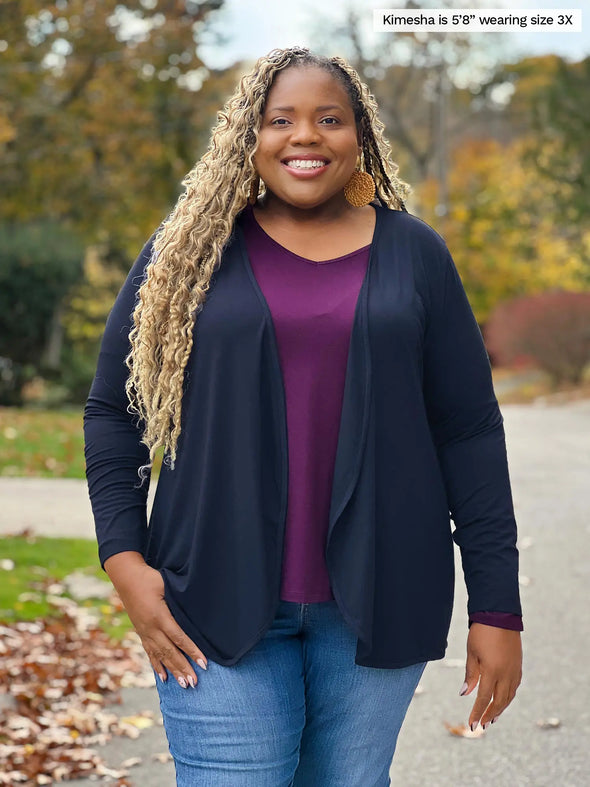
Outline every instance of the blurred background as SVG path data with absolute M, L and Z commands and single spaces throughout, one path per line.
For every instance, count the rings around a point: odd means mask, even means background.
M 438 229 L 453 253 L 488 347 L 500 400 L 526 402 L 541 396 L 589 396 L 590 238 L 588 215 L 590 117 L 587 106 L 590 71 L 589 34 L 495 33 L 372 33 L 372 8 L 384 4 L 325 0 L 319 8 L 304 2 L 286 12 L 284 6 L 234 0 L 59 0 L 53 3 L 7 0 L 0 8 L 0 474 L 83 477 L 80 410 L 90 386 L 105 319 L 124 277 L 143 244 L 176 202 L 182 178 L 204 151 L 216 113 L 255 58 L 276 46 L 300 44 L 326 54 L 342 54 L 357 68 L 377 98 L 402 178 L 414 186 L 409 209 Z M 427 9 L 436 3 L 389 3 L 390 7 Z
M 431 664 L 420 688 L 426 699 L 412 703 L 393 770 L 395 782 L 407 787 L 496 784 L 520 786 L 588 785 L 588 713 L 585 693 L 590 632 L 579 623 L 587 617 L 590 362 L 590 33 L 372 33 L 373 7 L 431 9 L 444 3 L 321 0 L 273 4 L 259 0 L 0 0 L 0 744 L 0 783 L 46 784 L 91 775 L 129 786 L 129 767 L 142 787 L 161 787 L 174 781 L 154 694 L 134 687 L 153 685 L 153 676 L 119 602 L 98 563 L 84 475 L 82 415 L 107 314 L 134 259 L 181 194 L 181 180 L 205 150 L 217 112 L 254 59 L 276 47 L 303 45 L 321 53 L 343 55 L 356 67 L 377 98 L 401 177 L 414 187 L 408 208 L 443 235 L 457 264 L 489 352 L 496 390 L 505 414 L 520 538 L 526 678 L 508 717 L 474 745 L 457 742 L 472 735 L 458 718 L 469 711 L 457 694 L 463 679 L 466 620 L 465 592 L 457 563 L 457 601 L 446 659 Z M 518 0 L 519 9 L 566 7 L 562 2 Z M 465 0 L 452 8 L 500 7 L 508 2 Z M 106 705 L 118 690 L 116 713 Z M 94 749 L 113 739 L 103 755 Z

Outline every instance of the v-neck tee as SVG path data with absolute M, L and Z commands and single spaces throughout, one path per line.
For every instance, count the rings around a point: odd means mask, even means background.
M 340 257 L 319 261 L 310 260 L 288 250 L 268 235 L 256 221 L 252 209 L 243 212 L 242 228 L 253 273 L 270 309 L 277 342 L 286 402 L 289 471 L 287 508 L 280 592 L 281 600 L 305 603 L 333 600 L 325 557 L 333 476 L 342 407 L 348 353 L 356 305 L 368 265 L 371 246 L 366 246 Z

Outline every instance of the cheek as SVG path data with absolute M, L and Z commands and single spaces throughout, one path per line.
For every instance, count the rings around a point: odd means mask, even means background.
M 259 134 L 257 150 L 254 158 L 261 160 L 267 159 L 273 156 L 277 147 L 276 141 L 273 145 L 273 139 L 267 135 L 263 130 Z

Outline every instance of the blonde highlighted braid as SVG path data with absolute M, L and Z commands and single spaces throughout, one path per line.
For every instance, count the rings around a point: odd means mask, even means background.
M 390 208 L 405 210 L 404 200 L 410 187 L 397 178 L 398 167 L 391 159 L 390 147 L 384 136 L 384 127 L 377 114 L 377 103 L 355 71 L 340 57 L 325 58 L 312 54 L 308 49 L 296 47 L 271 52 L 258 60 L 251 71 L 242 78 L 236 91 L 219 113 L 207 151 L 181 182 L 186 189 L 155 235 L 152 256 L 139 291 L 129 338 L 131 349 L 126 359 L 129 370 L 126 388 L 130 412 L 139 416 L 143 430 L 142 442 L 149 448 L 149 464 L 141 469 L 144 476 L 151 467 L 156 451 L 163 445 L 166 460 L 173 468 L 181 429 L 181 411 L 185 370 L 193 347 L 196 315 L 202 310 L 213 273 L 219 267 L 222 253 L 232 233 L 236 217 L 247 204 L 250 187 L 256 175 L 253 159 L 267 95 L 276 73 L 289 67 L 319 67 L 325 69 L 341 82 L 349 95 L 360 132 L 365 168 L 375 179 L 377 198 Z

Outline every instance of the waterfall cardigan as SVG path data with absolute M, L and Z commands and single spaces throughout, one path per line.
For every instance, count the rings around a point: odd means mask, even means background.
M 454 542 L 459 546 L 468 594 L 468 612 L 491 611 L 522 615 L 519 595 L 517 538 L 502 418 L 493 389 L 489 359 L 455 265 L 441 236 L 410 213 L 379 207 L 368 266 L 357 300 L 349 349 L 333 480 L 325 554 L 332 590 L 341 613 L 357 635 L 355 664 L 390 669 L 445 657 L 454 596 Z M 163 575 L 166 601 L 175 619 L 207 657 L 223 665 L 233 665 L 263 637 L 273 621 L 279 601 L 288 480 L 287 429 L 283 383 L 270 309 L 252 272 L 239 219 L 195 323 L 195 343 L 186 369 L 180 440 L 175 468 L 162 467 L 149 526 L 146 517 L 146 485 L 138 485 L 138 467 L 148 459 L 137 424 L 128 413 L 124 388 L 129 331 L 136 295 L 151 257 L 152 236 L 139 255 L 108 318 L 95 377 L 85 409 L 87 475 L 102 566 L 109 556 L 127 550 L 137 551 Z

